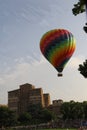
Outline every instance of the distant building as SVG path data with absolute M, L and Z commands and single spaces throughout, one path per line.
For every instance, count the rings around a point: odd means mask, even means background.
M 61 108 L 62 103 L 63 105 L 63 100 L 59 99 L 60 100 L 53 100 L 51 105 L 48 106 L 48 110 L 52 111 L 55 115 L 59 117 L 60 115 L 61 117 L 61 110 L 60 112 Z
M 20 85 L 20 88 L 16 90 L 10 91 L 8 93 L 8 107 L 11 108 L 9 109 L 14 111 L 18 114 L 19 114 L 27 111 L 29 106 L 33 104 L 39 104 L 43 107 L 48 107 L 50 104 L 50 96 L 47 92 L 47 94 L 44 94 L 42 88 L 34 88 L 36 87 L 30 84 L 26 83 L 27 84 Z
M 4 104 L 0 104 L 0 107 L 8 107 L 8 105 Z

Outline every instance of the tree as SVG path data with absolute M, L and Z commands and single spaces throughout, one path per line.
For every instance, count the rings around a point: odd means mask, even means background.
M 85 8 L 86 0 L 78 0 L 80 1 L 76 4 L 74 4 L 74 9 L 73 7 L 72 11 L 75 16 L 81 13 L 85 12 Z
M 83 103 L 75 102 L 74 101 L 72 102 L 71 100 L 70 102 L 66 102 L 62 104 L 62 106 L 61 106 L 61 113 L 62 113 L 63 120 L 66 120 L 66 119 L 69 120 L 69 119 L 75 120 L 75 119 L 83 119 L 85 115 L 85 113 L 84 113 L 84 107 L 83 107 Z M 85 104 L 84 106 L 86 106 Z M 86 108 L 86 107 L 85 107 Z M 86 110 L 86 109 L 85 110 Z
M 41 105 L 39 104 L 31 104 L 33 105 L 29 105 L 28 111 L 32 117 L 32 122 L 34 123 L 38 123 L 39 121 L 40 115 L 41 117 L 41 112 L 43 109 Z
M 76 4 L 74 4 L 74 9 L 73 7 L 72 11 L 75 16 L 81 13 L 86 12 L 86 16 L 87 14 L 87 0 L 78 0 L 80 1 Z M 84 31 L 87 33 L 87 23 L 85 23 L 86 26 L 83 27 Z
M 87 101 L 84 101 L 83 103 L 84 115 L 84 119 L 87 120 Z
M 24 112 L 26 113 L 22 113 L 19 117 L 18 120 L 22 125 L 26 125 L 29 124 L 32 118 L 30 114 L 28 112 Z
M 86 16 L 87 14 L 87 0 L 78 0 L 80 1 L 76 4 L 74 4 L 74 9 L 73 7 L 72 11 L 75 16 L 81 13 L 86 12 Z M 80 74 L 82 74 L 86 79 L 87 77 L 87 60 L 84 60 L 86 61 L 82 63 L 84 64 L 80 64 L 78 70 L 79 72 L 80 70 Z M 87 34 L 87 24 L 86 22 L 86 26 L 83 27 L 84 30 Z
M 79 65 L 78 72 L 79 70 L 81 75 L 82 74 L 86 79 L 87 77 L 87 60 L 84 61 L 86 62 L 82 62 L 84 63 Z
M 41 120 L 45 123 L 49 122 L 50 121 L 55 119 L 55 115 L 50 111 L 47 109 L 45 108 L 41 111 L 40 116 L 40 120 Z
M 0 127 L 5 127 L 15 125 L 17 123 L 17 119 L 14 113 L 12 112 L 14 111 L 9 110 L 8 107 L 4 106 L 1 106 L 0 109 Z
M 42 107 L 40 104 L 32 104 L 34 105 L 30 105 L 28 109 L 28 114 L 29 112 L 32 117 L 31 122 L 31 123 L 36 124 L 50 122 L 48 121 L 54 120 L 55 117 L 54 114 L 47 109 Z

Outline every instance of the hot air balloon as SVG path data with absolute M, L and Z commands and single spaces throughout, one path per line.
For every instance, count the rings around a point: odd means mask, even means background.
M 59 73 L 58 72 L 58 76 L 62 76 L 62 72 L 67 62 L 68 62 L 72 55 L 75 50 L 76 46 L 76 42 L 74 37 L 72 33 L 67 30 L 63 29 L 53 29 L 55 30 L 51 30 L 45 33 L 42 37 L 40 41 L 40 49 L 45 58 L 50 62 Z

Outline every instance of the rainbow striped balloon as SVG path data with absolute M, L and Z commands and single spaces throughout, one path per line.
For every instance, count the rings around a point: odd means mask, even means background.
M 76 42 L 74 37 L 72 33 L 64 29 L 53 29 L 55 30 L 51 30 L 45 33 L 42 37 L 40 41 L 40 49 L 45 58 L 53 65 L 56 70 L 60 73 L 62 72 L 67 62 L 68 62 L 72 55 L 75 50 L 76 46 Z

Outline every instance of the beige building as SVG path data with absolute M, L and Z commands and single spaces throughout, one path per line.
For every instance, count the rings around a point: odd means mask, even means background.
M 27 111 L 29 106 L 33 104 L 39 104 L 43 107 L 48 107 L 50 104 L 50 96 L 47 92 L 47 94 L 44 94 L 42 88 L 34 88 L 36 87 L 30 84 L 26 83 L 27 84 L 20 85 L 20 88 L 16 90 L 10 91 L 8 93 L 8 107 L 12 110 L 16 112 L 18 114 L 22 113 Z

